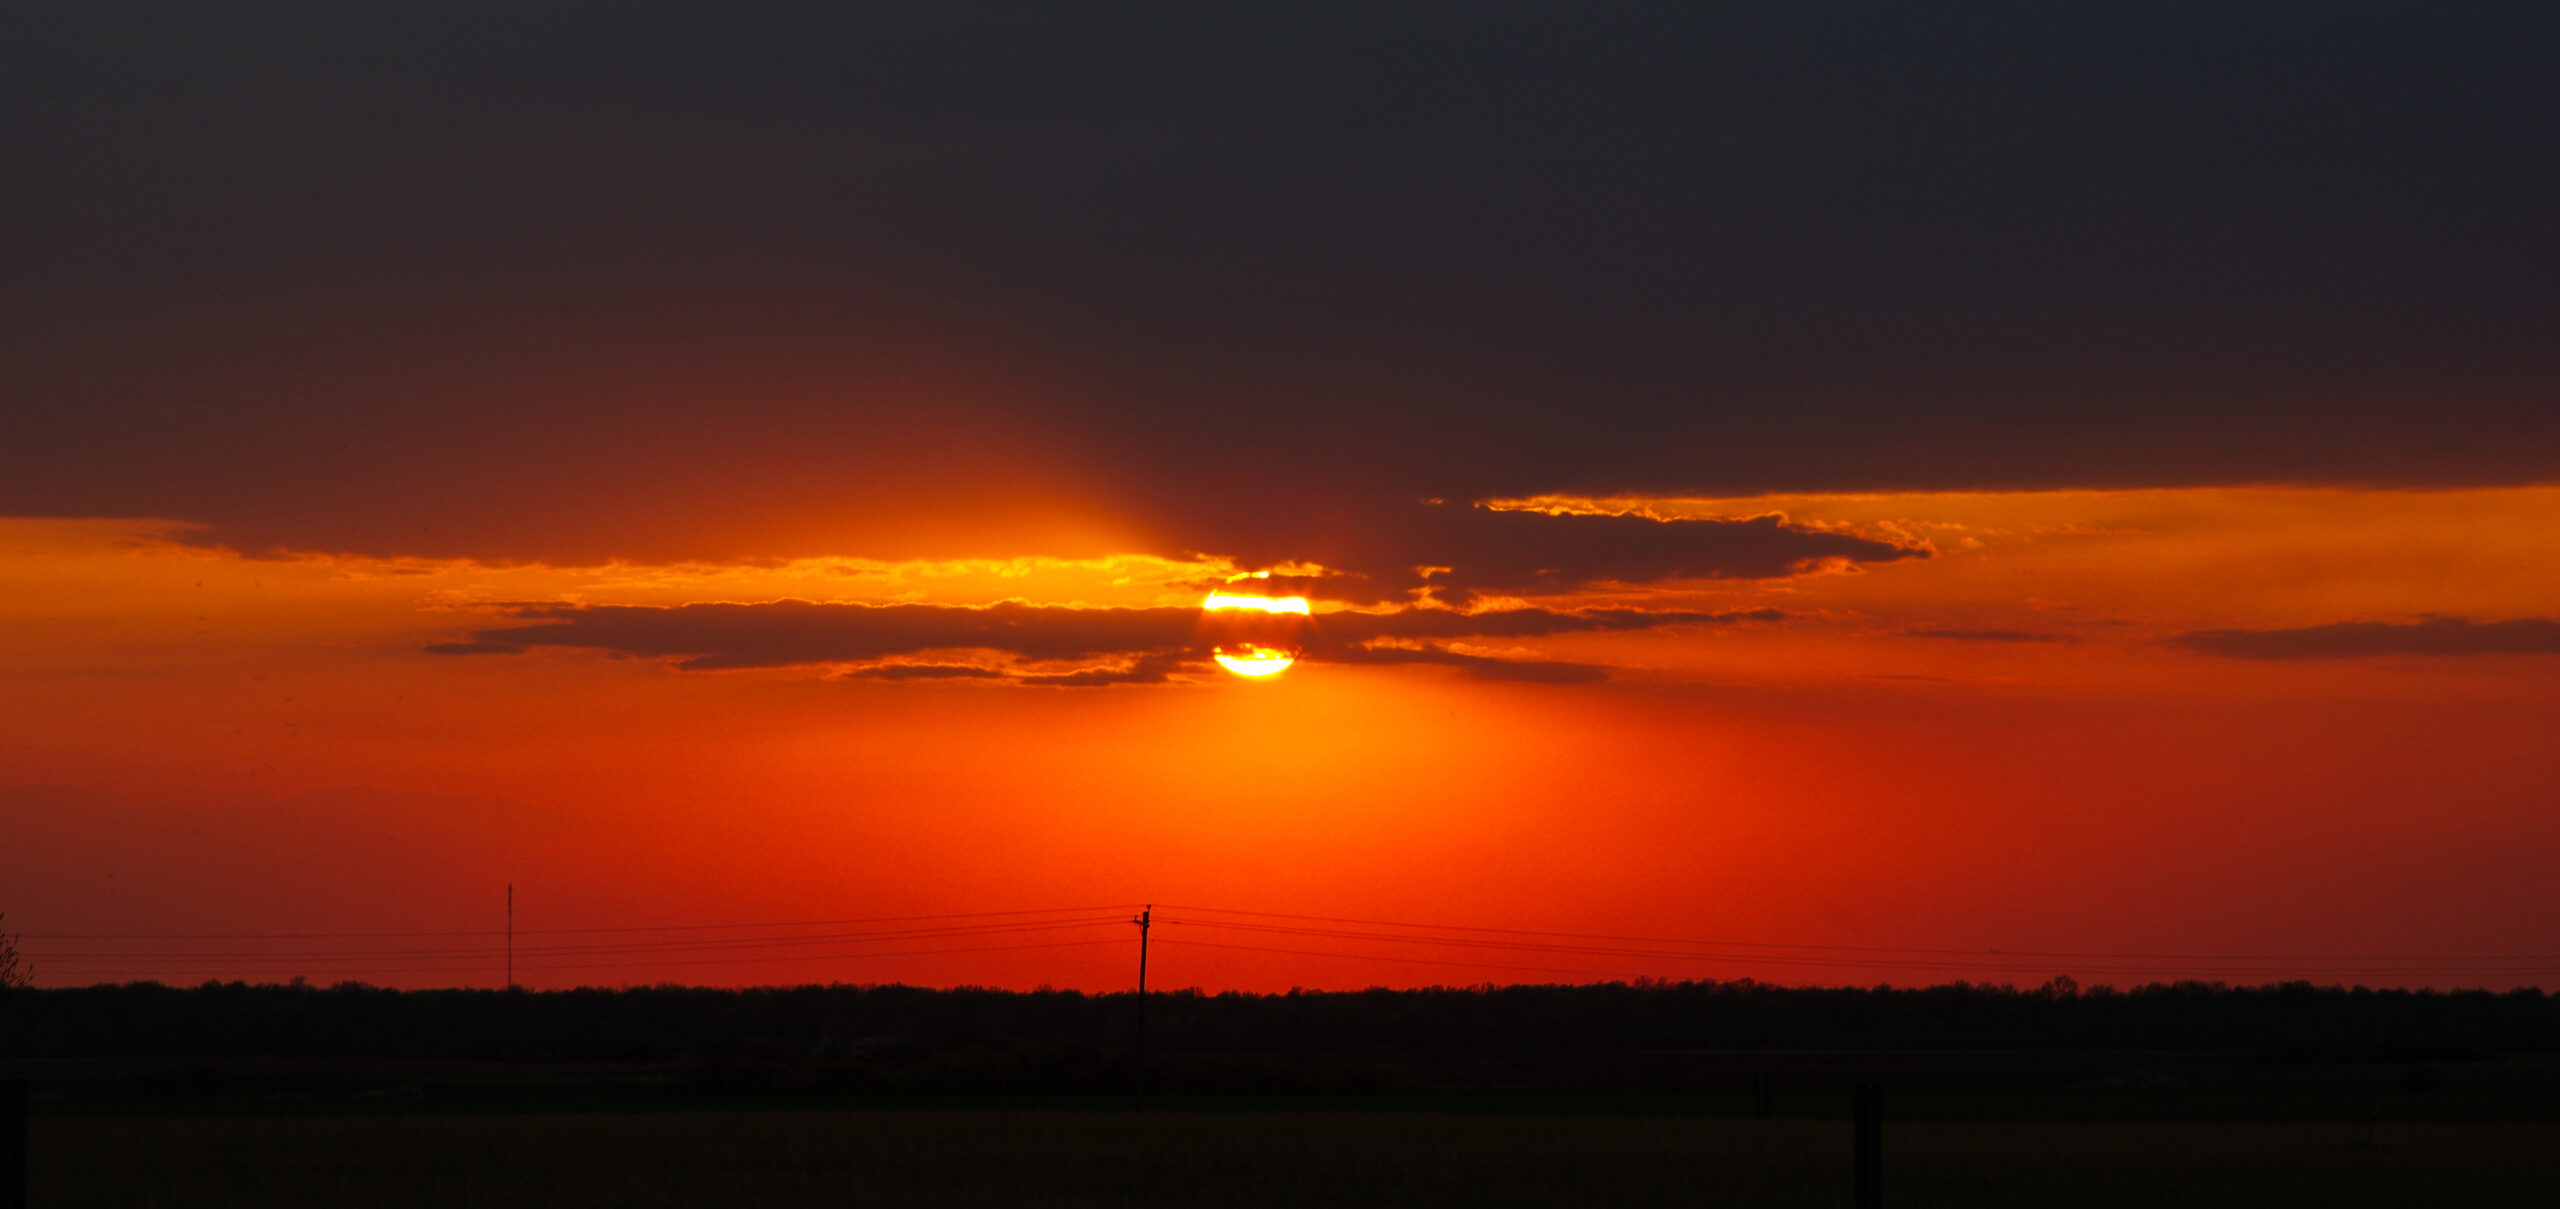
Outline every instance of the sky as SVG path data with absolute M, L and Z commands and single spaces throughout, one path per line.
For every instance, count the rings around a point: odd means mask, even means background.
M 108 3 L 0 14 L 0 829 L 0 908 L 41 982 L 304 978 L 403 986 L 853 982 L 1124 987 L 1147 904 L 1156 984 L 1249 990 L 1657 977 L 1833 984 L 2169 980 L 2560 988 L 2560 342 L 2560 85 L 2546 68 L 2560 13 L 2393 4 L 1827 6 L 518 4 L 490 11 Z M 1295 657 L 1275 676 L 1234 675 L 1212 651 L 1252 642 Z M 1202 609 L 1212 593 L 1307 601 L 1306 614 Z

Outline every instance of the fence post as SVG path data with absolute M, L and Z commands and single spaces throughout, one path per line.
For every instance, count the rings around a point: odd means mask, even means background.
M 1854 1166 L 1854 1209 L 1882 1209 L 1881 1117 L 1881 1094 L 1878 1085 L 1862 1084 L 1856 1087 L 1853 1146 Z
M 0 1209 L 25 1209 L 28 1204 L 29 1082 L 22 1078 L 0 1079 Z

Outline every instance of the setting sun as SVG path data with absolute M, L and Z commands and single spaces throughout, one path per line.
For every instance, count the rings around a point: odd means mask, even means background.
M 1218 664 L 1241 677 L 1262 678 L 1273 676 L 1291 666 L 1299 654 L 1298 629 L 1312 613 L 1305 597 L 1279 598 L 1212 592 L 1204 600 L 1202 628 L 1212 638 L 1212 656 Z
M 1222 647 L 1215 650 L 1212 655 L 1219 664 L 1235 674 L 1252 678 L 1269 677 L 1283 671 L 1294 662 L 1294 656 L 1286 651 L 1260 645 L 1244 644 L 1232 650 Z

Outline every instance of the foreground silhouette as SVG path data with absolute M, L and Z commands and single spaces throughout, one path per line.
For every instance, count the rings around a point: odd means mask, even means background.
M 1173 990 L 1148 997 L 1149 1086 L 1171 1093 L 1668 1092 L 1765 1094 L 1766 1087 L 1845 1087 L 1855 1080 L 1946 1090 L 2515 1089 L 2560 1084 L 2560 999 L 2532 989 L 2500 993 L 2172 984 L 2087 992 L 2059 981 L 2033 990 L 1963 984 L 1919 989 L 1825 989 L 1705 982 L 1239 994 Z M 210 983 L 191 989 L 136 983 L 22 991 L 0 1027 L 0 1048 L 67 1090 L 254 1092 L 339 1087 L 390 1078 L 424 1087 L 464 1078 L 474 1086 L 705 1093 L 1116 1094 L 1131 1086 L 1136 1004 L 1131 995 L 842 985 L 740 990 L 675 987 L 518 992 Z

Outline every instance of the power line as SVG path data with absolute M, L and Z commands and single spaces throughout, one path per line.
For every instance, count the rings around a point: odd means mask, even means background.
M 648 961 L 640 964 L 681 966 L 690 965 L 769 964 L 783 962 L 884 958 L 1083 947 L 1119 942 L 1107 939 L 1094 939 L 997 945 L 965 946 L 899 950 L 872 950 L 811 954 L 779 954 L 738 957 L 674 958 Z M 532 970 L 611 969 L 627 968 L 631 962 L 557 962 L 527 967 Z
M 644 965 L 695 965 L 766 964 L 791 961 L 887 958 L 1095 946 L 1124 943 L 1113 938 L 1009 945 L 948 947 L 931 949 L 809 954 L 785 954 L 740 958 L 704 958 L 660 960 L 638 963 Z M 360 963 L 335 973 L 372 972 L 400 973 L 455 972 L 487 968 L 481 963 L 444 966 L 385 967 Z M 611 968 L 628 969 L 632 962 L 569 962 L 527 966 L 528 971 Z M 302 969 L 302 963 L 283 959 L 249 965 L 291 970 Z M 222 966 L 180 966 L 180 972 L 234 970 L 241 967 L 229 963 Z
M 2021 963 L 2013 960 L 1944 960 L 1692 952 L 1495 939 L 1484 940 L 1198 920 L 1172 920 L 1166 922 L 1196 927 L 1359 942 L 1659 961 L 1780 964 L 1828 968 L 2051 973 L 2054 962 Z M 2201 972 L 2249 975 L 2270 975 L 2301 971 L 2378 976 L 2469 974 L 2538 974 L 2560 968 L 2556 964 L 2440 966 L 2420 969 L 2385 965 L 2371 959 L 2302 959 L 2287 966 L 2236 970 L 2207 969 Z M 2194 966 L 2106 964 L 2079 962 L 2073 968 L 2092 974 L 2153 975 L 2197 970 Z M 1350 957 L 1363 954 L 1342 952 L 1335 955 Z
M 1610 934 L 1427 923 L 1192 906 L 1164 908 L 1195 915 L 1154 920 L 1179 927 L 1295 939 L 1328 947 L 1292 948 L 1167 937 L 1201 947 L 1334 959 L 1604 977 L 1611 971 L 1476 960 L 1473 956 L 1581 959 L 1613 967 L 1780 966 L 1808 969 L 2031 975 L 2067 972 L 2082 976 L 2263 978 L 2362 977 L 2410 981 L 2464 977 L 2544 978 L 2560 971 L 2560 954 L 2299 955 L 1976 949 L 1811 944 Z M 350 944 L 322 948 L 118 949 L 110 944 L 28 956 L 59 969 L 395 971 L 415 975 L 489 970 L 523 956 L 527 971 L 801 963 L 1081 946 L 1109 941 L 1070 941 L 914 949 L 880 949 L 860 946 L 1034 935 L 1127 924 L 1119 907 L 1064 907 L 821 920 L 649 925 L 522 930 L 556 943 L 519 945 L 508 931 L 429 931 L 238 933 L 33 933 L 28 940 L 257 942 L 470 939 L 494 943 L 379 947 Z
M 517 935 L 555 935 L 726 930 L 757 928 L 811 927 L 959 919 L 984 919 L 1013 916 L 1117 911 L 1134 908 L 1135 904 L 1108 905 L 1000 911 L 794 921 L 653 925 L 517 930 Z M 108 939 L 131 940 L 219 939 L 368 939 L 381 938 L 494 937 L 504 935 L 498 930 L 220 933 L 129 933 L 15 932 L 20 939 Z
M 917 950 L 873 951 L 837 954 L 795 955 L 778 955 L 746 958 L 706 958 L 648 962 L 653 965 L 706 965 L 768 963 L 786 961 L 855 958 L 883 958 L 1082 947 L 1125 943 L 1117 939 L 1102 939 L 1006 945 L 955 947 Z M 609 962 L 560 963 L 530 968 L 547 970 L 593 968 L 623 968 L 629 963 Z
M 1609 972 L 1555 967 L 1526 966 L 1481 962 L 1396 957 L 1381 955 L 1243 945 L 1186 939 L 1175 943 L 1188 947 L 1204 947 L 1239 951 L 1290 954 L 1308 956 L 1482 969 L 1501 969 L 1532 972 L 1573 974 L 1589 976 L 1606 976 Z
M 797 936 L 577 945 L 517 946 L 520 954 L 595 955 L 785 947 L 853 941 L 911 939 L 942 936 L 983 935 L 1087 927 L 1119 922 L 1115 916 L 1087 919 L 856 932 L 817 933 Z M 456 948 L 293 950 L 82 951 L 41 954 L 49 960 L 136 960 L 293 957 L 322 959 L 345 958 L 420 958 L 499 957 L 503 951 L 494 945 Z
M 1167 904 L 1165 909 L 1247 917 L 1473 934 L 1722 948 L 1767 949 L 1846 954 L 2165 961 L 2313 963 L 2318 962 L 2560 962 L 2560 954 L 2253 954 L 1843 945 L 1709 938 L 1594 933 L 1427 923 Z M 1096 906 L 815 920 L 649 925 L 515 930 L 518 936 L 563 936 L 794 928 L 1012 917 L 1128 910 L 1134 903 Z M 139 933 L 19 932 L 21 940 L 245 940 L 503 937 L 500 930 L 231 933 Z M 1184 921 L 1204 925 L 1212 921 Z
M 1167 904 L 1167 910 L 1383 927 L 1528 936 L 1723 947 L 1787 949 L 1848 953 L 2166 960 L 2271 961 L 2531 961 L 2560 962 L 2560 953 L 2516 954 L 2305 955 L 2160 953 L 1830 945 L 1805 943 L 1602 934 L 1392 921 Z

